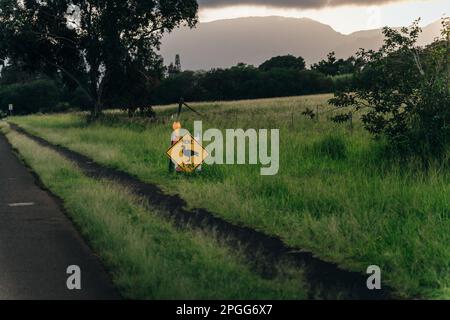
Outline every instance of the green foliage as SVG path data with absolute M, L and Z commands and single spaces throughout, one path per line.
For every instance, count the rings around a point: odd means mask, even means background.
M 91 104 L 92 102 L 90 98 L 86 93 L 86 92 L 79 87 L 74 90 L 64 90 L 66 98 L 66 101 L 68 101 L 72 108 L 84 110 L 88 110 L 91 108 Z
M 41 78 L 40 75 L 30 71 L 31 70 L 25 70 L 23 66 L 19 63 L 15 64 L 9 64 L 5 66 L 2 66 L 0 74 L 0 85 L 9 85 L 17 83 L 29 82 Z
M 351 113 L 343 114 L 339 114 L 332 117 L 331 116 L 331 121 L 336 122 L 334 123 L 339 123 L 341 124 L 350 121 L 352 118 L 353 114 L 350 112 Z
M 316 118 L 317 116 L 317 115 L 312 109 L 308 108 L 306 108 L 306 110 L 301 113 L 303 115 L 310 118 L 312 120 Z
M 351 74 L 357 70 L 361 63 L 362 62 L 354 57 L 351 57 L 345 60 L 343 59 L 337 59 L 334 51 L 328 54 L 326 60 L 322 60 L 319 62 L 311 66 L 311 69 L 322 73 L 326 75 L 333 76 Z
M 368 131 L 378 136 L 383 136 L 387 138 L 392 148 L 397 150 L 401 155 L 420 155 L 425 161 L 430 156 L 445 156 L 448 147 L 450 132 L 450 102 L 448 61 L 450 54 L 447 41 L 439 41 L 425 48 L 416 47 L 416 41 L 421 31 L 417 21 L 409 28 L 403 28 L 399 30 L 384 28 L 385 42 L 382 48 L 377 51 L 360 51 L 359 56 L 360 60 L 364 62 L 364 66 L 356 75 L 356 81 L 358 85 L 355 90 L 346 90 L 336 93 L 334 98 L 329 101 L 337 107 L 348 108 L 365 111 L 362 117 L 363 123 Z M 448 31 L 449 25 L 444 25 Z
M 159 104 L 172 103 L 176 102 L 182 97 L 187 101 L 203 101 L 226 100 L 248 99 L 277 97 L 330 92 L 333 87 L 333 81 L 324 75 L 316 71 L 276 68 L 267 71 L 263 71 L 252 66 L 244 64 L 239 64 L 228 69 L 214 69 L 207 72 L 199 72 L 185 71 L 177 74 L 173 74 L 169 77 L 163 80 L 155 90 L 154 102 Z
M 45 185 L 63 200 L 68 213 L 95 251 L 102 259 L 108 268 L 116 285 L 124 297 L 130 299 L 305 299 L 307 290 L 303 276 L 288 266 L 280 266 L 281 274 L 270 279 L 264 279 L 250 269 L 238 252 L 230 250 L 214 239 L 209 234 L 196 232 L 189 228 L 181 230 L 162 218 L 158 208 L 152 207 L 133 195 L 126 189 L 112 182 L 87 178 L 73 164 L 51 150 L 42 147 L 23 136 L 10 132 L 7 137 L 19 151 L 26 161 L 39 175 Z
M 450 173 L 442 163 L 433 162 L 427 170 L 413 162 L 400 159 L 387 159 L 385 153 L 381 152 L 384 141 L 373 141 L 362 127 L 359 118 L 355 116 L 353 133 L 321 117 L 316 121 L 307 120 L 299 114 L 307 108 L 314 110 L 319 106 L 319 114 L 333 110 L 326 102 L 332 95 L 191 104 L 195 109 L 209 116 L 204 119 L 204 131 L 208 128 L 280 128 L 280 173 L 273 177 L 260 177 L 259 166 L 246 165 L 234 166 L 220 165 L 204 166 L 201 174 L 193 176 L 173 176 L 168 173 L 165 153 L 170 145 L 171 124 L 170 117 L 176 111 L 176 107 L 154 108 L 162 122 L 137 121 L 114 112 L 92 125 L 87 125 L 82 116 L 76 114 L 18 117 L 11 120 L 46 139 L 87 155 L 102 164 L 125 171 L 145 181 L 159 184 L 166 191 L 179 194 L 193 208 L 205 208 L 233 223 L 253 228 L 280 238 L 291 247 L 305 249 L 326 260 L 365 274 L 368 265 L 377 264 L 383 269 L 383 283 L 392 286 L 401 297 L 450 298 L 450 221 L 448 196 L 450 192 Z M 182 118 L 183 126 L 190 127 L 198 119 L 195 114 L 187 113 Z M 333 141 L 333 135 L 345 142 L 345 158 L 339 158 L 343 143 Z
M 2 0 L 0 4 L 0 59 L 16 62 L 20 61 L 24 67 L 62 78 L 66 85 L 73 88 L 80 87 L 89 97 L 93 115 L 97 116 L 104 107 L 117 107 L 117 103 L 127 107 L 143 106 L 148 88 L 154 85 L 162 75 L 163 68 L 161 60 L 156 51 L 164 34 L 183 24 L 193 27 L 196 23 L 198 5 L 195 0 L 148 1 L 144 0 L 110 0 L 106 1 L 84 0 L 41 1 L 37 0 L 19 1 L 15 0 Z
M 35 80 L 30 82 L 13 84 L 0 87 L 0 110 L 4 110 L 5 114 L 8 110 L 8 104 L 14 104 L 14 114 L 28 114 L 32 113 L 56 111 L 56 108 L 60 100 L 60 92 L 55 82 L 51 80 L 42 79 L 40 80 Z
M 290 55 L 274 57 L 266 61 L 257 68 L 253 66 L 242 63 L 227 69 L 213 69 L 209 71 L 193 72 L 194 71 L 173 72 L 156 87 L 152 101 L 157 104 L 174 103 L 182 97 L 188 101 L 204 101 L 250 99 L 290 96 L 329 92 L 335 89 L 348 89 L 354 87 L 354 78 L 351 73 L 355 68 L 356 59 L 352 58 L 345 61 L 341 59 L 333 62 L 333 68 L 338 68 L 339 72 L 329 72 L 325 69 L 317 68 L 313 70 L 305 70 L 305 62 L 303 58 Z
M 176 54 L 175 59 L 175 63 L 170 63 L 170 64 L 167 68 L 167 72 L 169 76 L 180 73 L 182 71 L 180 55 L 178 54 Z
M 347 154 L 347 146 L 345 141 L 342 137 L 334 135 L 330 135 L 323 138 L 317 142 L 313 146 L 313 150 L 319 155 L 327 157 L 331 159 L 336 160 L 345 159 Z
M 354 89 L 357 85 L 356 79 L 355 78 L 354 73 L 349 73 L 347 74 L 342 74 L 334 76 L 331 77 L 331 78 L 333 82 L 333 87 L 335 91 L 341 91 L 350 90 Z
M 266 61 L 259 66 L 259 69 L 263 71 L 269 71 L 277 68 L 282 69 L 305 70 L 306 66 L 305 61 L 302 57 L 296 57 L 292 55 L 287 55 L 283 56 L 280 56 L 274 57 Z

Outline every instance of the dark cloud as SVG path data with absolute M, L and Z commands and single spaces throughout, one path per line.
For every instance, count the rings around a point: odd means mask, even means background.
M 300 8 L 309 9 L 314 8 L 333 7 L 345 5 L 376 5 L 391 2 L 395 2 L 406 1 L 404 0 L 199 0 L 198 2 L 201 8 L 212 8 L 225 7 L 235 5 L 255 5 L 284 8 Z

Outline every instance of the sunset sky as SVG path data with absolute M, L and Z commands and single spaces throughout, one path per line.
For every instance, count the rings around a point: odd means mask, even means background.
M 379 28 L 386 25 L 393 26 L 401 26 L 410 24 L 415 18 L 422 17 L 422 26 L 440 19 L 444 14 L 450 15 L 450 0 L 328 0 L 199 0 L 200 8 L 199 16 L 201 22 L 205 22 L 223 19 L 252 16 L 269 16 L 274 15 L 290 17 L 307 17 L 332 26 L 335 30 L 346 34 L 360 30 Z

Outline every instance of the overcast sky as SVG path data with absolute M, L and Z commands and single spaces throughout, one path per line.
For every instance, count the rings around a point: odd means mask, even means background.
M 265 16 L 276 15 L 290 17 L 307 17 L 330 25 L 336 30 L 343 33 L 350 33 L 354 31 L 377 28 L 387 25 L 392 26 L 409 25 L 415 18 L 422 17 L 422 24 L 427 24 L 435 21 L 445 14 L 450 16 L 450 0 L 199 0 L 200 8 L 199 17 L 202 22 L 249 16 Z

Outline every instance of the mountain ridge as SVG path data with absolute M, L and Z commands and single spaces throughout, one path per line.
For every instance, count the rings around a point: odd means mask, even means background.
M 380 47 L 383 41 L 381 29 L 363 30 L 354 32 L 348 35 L 340 33 L 328 25 L 309 18 L 298 18 L 274 16 L 267 17 L 249 17 L 219 20 L 199 24 L 194 30 L 184 27 L 177 29 L 163 38 L 160 52 L 167 64 L 174 60 L 175 54 L 180 54 L 183 70 L 207 70 L 213 68 L 220 68 L 229 67 L 241 62 L 257 65 L 274 56 L 289 54 L 303 57 L 309 65 L 325 58 L 329 52 L 334 51 L 338 57 L 346 58 L 356 53 L 359 48 L 376 49 Z M 440 20 L 423 27 L 423 32 L 418 42 L 421 46 L 430 43 L 439 35 L 440 25 Z

